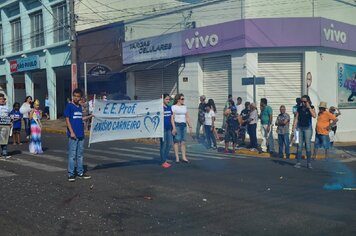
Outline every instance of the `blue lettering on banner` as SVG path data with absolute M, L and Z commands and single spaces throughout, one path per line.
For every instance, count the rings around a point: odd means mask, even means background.
M 40 68 L 39 61 L 39 56 L 35 55 L 36 56 L 32 56 L 25 58 L 20 58 L 16 60 L 17 62 L 17 71 L 20 72 L 25 71 L 32 70 Z
M 147 131 L 149 132 L 153 131 L 154 132 L 156 131 L 158 127 L 160 122 L 160 118 L 159 116 L 160 112 L 157 112 L 157 115 L 152 117 L 151 117 L 149 112 L 148 112 L 144 119 L 144 125 Z
M 121 103 L 121 104 L 118 108 L 118 103 L 113 103 L 107 102 L 103 110 L 103 114 L 109 114 L 113 115 L 124 114 L 134 114 L 136 113 L 137 103 L 135 103 L 132 105 L 128 105 L 125 103 Z

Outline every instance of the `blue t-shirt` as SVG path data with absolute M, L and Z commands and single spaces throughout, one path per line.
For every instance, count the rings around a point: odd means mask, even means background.
M 64 116 L 67 118 L 69 118 L 73 131 L 75 134 L 77 138 L 83 138 L 84 136 L 84 124 L 82 118 L 82 108 L 80 105 L 76 106 L 76 105 L 70 102 L 71 103 L 68 103 L 65 109 Z M 70 136 L 70 132 L 68 128 L 67 127 L 67 132 L 69 138 Z
M 13 111 L 10 112 L 10 116 L 13 120 L 17 120 L 13 122 L 13 128 L 17 129 L 21 129 L 21 120 L 23 116 L 21 112 L 20 114 L 20 111 L 11 110 Z
M 166 106 L 168 107 L 164 107 L 164 129 L 168 130 L 172 129 L 171 118 L 172 114 L 172 110 L 171 106 Z

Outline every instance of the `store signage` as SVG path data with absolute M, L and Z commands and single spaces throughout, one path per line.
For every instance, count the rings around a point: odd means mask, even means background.
M 325 39 L 328 41 L 333 41 L 337 42 L 346 43 L 347 39 L 347 34 L 346 32 L 335 29 L 333 24 L 331 24 L 329 28 L 323 28 Z
M 39 57 L 38 55 L 34 55 L 36 56 L 32 56 L 24 58 L 20 58 L 15 60 L 11 60 L 10 63 L 10 69 L 11 73 L 21 72 L 26 71 L 37 69 L 39 69 L 40 68 Z
M 214 46 L 218 44 L 219 39 L 218 35 L 214 34 L 202 36 L 200 36 L 198 31 L 194 33 L 195 37 L 185 39 L 186 46 L 190 49 L 194 48 L 193 47 L 193 46 L 197 49 L 201 47 L 204 48 L 209 45 L 213 47 Z
M 127 64 L 148 61 L 163 59 L 177 57 L 181 56 L 181 51 L 180 42 L 181 38 L 180 33 L 175 33 L 171 34 L 163 35 L 161 36 L 148 38 L 124 43 L 123 46 L 124 63 Z
M 111 70 L 108 66 L 104 65 L 97 65 L 95 66 L 89 70 L 88 75 L 98 76 L 100 75 L 104 75 L 110 72 L 111 72 Z

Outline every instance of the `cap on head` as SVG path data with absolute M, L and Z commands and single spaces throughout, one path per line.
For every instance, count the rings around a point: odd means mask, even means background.
M 320 108 L 325 108 L 326 110 L 327 106 L 327 103 L 325 102 L 320 102 L 319 107 Z

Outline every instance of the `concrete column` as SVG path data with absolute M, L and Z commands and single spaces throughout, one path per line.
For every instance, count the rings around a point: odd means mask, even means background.
M 34 84 L 32 80 L 32 76 L 31 72 L 26 72 L 24 73 L 25 77 L 25 84 L 26 96 L 32 96 L 30 97 L 34 98 Z
M 57 106 L 56 87 L 56 74 L 54 70 L 51 65 L 52 65 L 51 60 L 51 56 L 50 52 L 47 49 L 46 54 L 46 62 L 47 60 L 46 69 L 47 85 L 49 104 L 50 116 L 51 120 L 56 120 L 57 118 Z
M 10 62 L 6 59 L 5 63 L 6 73 L 6 78 L 7 100 L 7 106 L 10 108 L 12 108 L 14 101 L 14 79 L 10 71 Z

